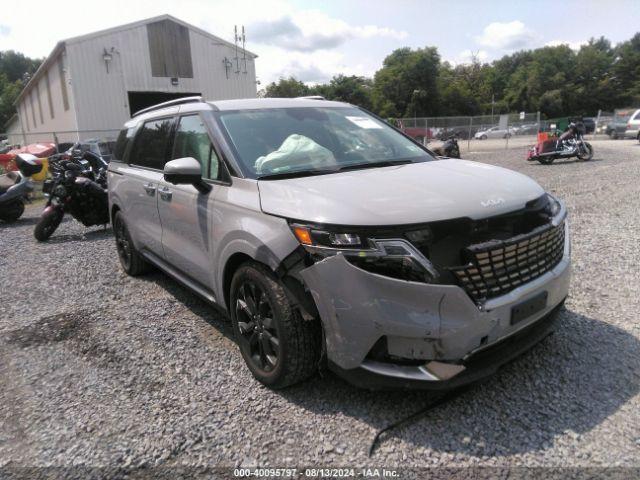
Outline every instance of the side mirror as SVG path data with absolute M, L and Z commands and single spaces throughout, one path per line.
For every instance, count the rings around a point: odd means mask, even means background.
M 195 159 L 191 157 L 187 157 L 173 160 L 166 163 L 163 171 L 165 181 L 174 184 L 191 184 L 201 193 L 207 193 L 211 190 L 211 186 L 202 180 L 200 163 Z

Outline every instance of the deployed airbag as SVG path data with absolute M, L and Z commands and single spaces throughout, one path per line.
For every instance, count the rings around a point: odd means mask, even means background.
M 298 134 L 293 134 L 288 137 L 285 140 L 277 150 L 265 156 L 259 157 L 255 163 L 255 167 L 258 174 L 281 172 L 291 170 L 296 171 L 299 167 L 312 168 L 323 168 L 336 165 L 336 159 L 331 151 L 323 147 L 308 137 Z

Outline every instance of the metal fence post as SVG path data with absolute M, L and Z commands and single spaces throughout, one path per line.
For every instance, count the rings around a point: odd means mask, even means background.
M 471 151 L 470 150 L 470 143 L 472 127 L 473 117 L 469 117 L 469 124 L 468 137 L 467 141 L 468 145 L 467 144 L 468 149 L 467 152 Z
M 505 140 L 506 138 L 505 146 L 505 150 L 508 149 L 510 133 L 510 117 L 507 113 L 507 120 L 506 131 Z
M 425 146 L 428 144 L 429 140 L 428 118 L 429 117 L 425 117 L 425 136 L 423 140 L 423 145 Z

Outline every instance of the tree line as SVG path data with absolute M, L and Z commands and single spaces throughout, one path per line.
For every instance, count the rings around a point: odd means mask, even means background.
M 327 83 L 310 86 L 293 77 L 283 78 L 269 84 L 258 94 L 268 97 L 291 97 L 311 95 L 321 95 L 328 99 L 344 101 L 361 106 L 383 117 L 464 116 L 525 111 L 530 112 L 539 111 L 548 118 L 563 116 L 595 116 L 599 110 L 611 111 L 617 108 L 640 105 L 640 33 L 636 33 L 631 39 L 614 46 L 605 38 L 592 39 L 575 52 L 568 45 L 550 46 L 516 52 L 489 63 L 483 63 L 474 57 L 470 63 L 455 65 L 443 60 L 435 47 L 413 49 L 406 47 L 395 50 L 384 59 L 382 67 L 371 77 L 336 75 Z

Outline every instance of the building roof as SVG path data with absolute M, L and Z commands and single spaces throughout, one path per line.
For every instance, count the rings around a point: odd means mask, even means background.
M 200 28 L 190 24 L 168 14 L 153 17 L 95 32 L 66 39 L 59 41 L 51 52 L 43 62 L 20 93 L 14 103 L 14 106 L 18 104 L 47 70 L 51 64 L 53 64 L 68 45 L 82 42 L 86 40 L 135 28 L 148 24 L 164 20 L 170 20 L 187 28 L 203 35 L 215 41 L 219 45 L 235 48 L 235 44 L 214 35 Z M 247 55 L 257 58 L 255 53 L 245 50 Z

